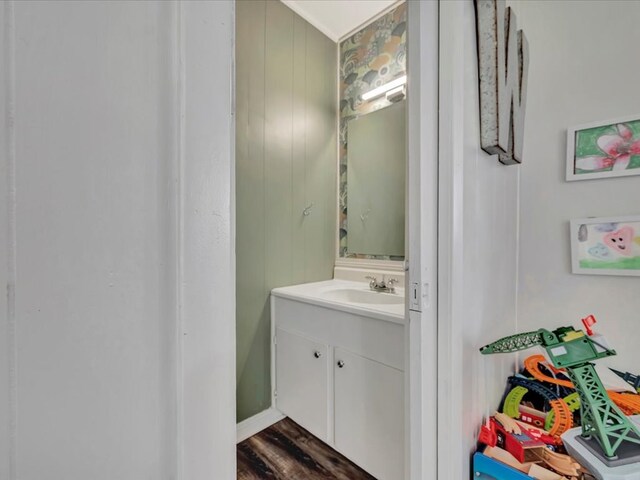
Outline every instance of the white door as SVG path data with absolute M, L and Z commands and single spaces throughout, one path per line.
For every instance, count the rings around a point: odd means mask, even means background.
M 328 422 L 327 399 L 328 393 L 327 385 L 328 363 L 328 346 L 281 329 L 276 328 L 276 407 L 283 413 L 322 440 L 327 441 L 327 428 Z
M 404 375 L 402 371 L 344 350 L 335 348 L 335 444 L 336 448 L 379 480 L 396 480 L 404 478 Z

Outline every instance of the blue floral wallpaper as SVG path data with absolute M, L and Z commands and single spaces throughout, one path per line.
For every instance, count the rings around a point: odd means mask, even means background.
M 347 125 L 350 120 L 384 107 L 390 104 L 384 97 L 367 102 L 362 100 L 361 95 L 396 78 L 406 75 L 406 43 L 407 5 L 403 3 L 385 15 L 363 28 L 340 44 L 340 124 L 339 141 L 340 153 L 340 257 L 402 260 L 404 257 L 373 256 L 348 252 L 347 211 L 348 186 L 347 181 Z

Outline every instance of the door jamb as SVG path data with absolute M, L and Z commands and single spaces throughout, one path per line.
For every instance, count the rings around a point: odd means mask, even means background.
M 438 315 L 438 100 L 439 1 L 418 2 L 408 1 L 408 59 L 409 67 L 408 138 L 407 198 L 408 226 L 408 258 L 405 290 L 410 298 L 407 307 L 407 327 L 405 331 L 405 361 L 407 374 L 405 378 L 406 478 L 410 480 L 437 479 L 437 391 L 438 365 L 437 361 Z M 411 302 L 411 295 L 416 295 L 417 301 Z

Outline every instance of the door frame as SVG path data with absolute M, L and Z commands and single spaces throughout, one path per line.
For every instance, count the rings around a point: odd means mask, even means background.
M 212 2 L 176 2 L 176 80 L 178 102 L 177 135 L 178 146 L 177 159 L 177 264 L 176 287 L 178 298 L 176 317 L 177 352 L 175 362 L 177 382 L 176 402 L 177 442 L 177 480 L 236 479 L 236 449 L 235 226 L 235 0 Z
M 408 160 L 407 173 L 407 250 L 409 259 L 405 264 L 405 291 L 410 293 L 415 284 L 419 293 L 419 305 L 406 306 L 407 327 L 405 331 L 405 408 L 406 446 L 405 450 L 406 480 L 431 480 L 437 478 L 438 376 L 438 297 L 443 294 L 438 288 L 438 237 L 439 199 L 438 139 L 439 1 L 408 1 L 408 60 L 410 67 L 408 83 L 411 97 L 407 113 Z M 216 390 L 225 396 L 224 408 L 214 413 L 208 412 L 204 418 L 224 423 L 224 432 L 218 431 L 219 438 L 224 438 L 224 451 L 214 457 L 225 460 L 217 473 L 209 478 L 235 478 L 235 452 L 236 440 L 235 407 L 235 335 L 228 336 L 234 331 L 235 264 L 232 269 L 225 292 L 231 294 L 224 299 L 226 315 L 224 335 L 210 339 L 213 347 L 225 348 L 225 362 L 211 371 L 223 374 L 225 381 Z M 231 189 L 227 187 L 221 194 L 221 199 L 229 201 L 230 246 L 226 250 L 234 259 L 235 199 L 231 175 Z M 182 444 L 191 436 L 194 440 L 200 435 L 211 436 L 211 423 L 202 421 L 198 424 L 185 425 L 181 436 Z M 235 94 L 235 82 L 232 74 L 230 97 L 226 106 L 217 112 L 218 119 L 228 113 L 232 119 Z M 212 22 L 226 32 L 231 31 L 231 61 L 233 62 L 235 34 L 233 18 L 230 27 L 222 22 Z M 233 148 L 233 123 L 229 138 L 225 139 L 231 150 L 230 167 L 232 176 L 235 162 Z M 194 453 L 201 463 L 206 460 L 203 448 Z M 190 379 L 191 390 L 196 390 L 198 380 Z M 186 454 L 182 464 L 196 459 Z M 179 478 L 206 478 L 199 475 L 186 475 Z M 224 4 L 230 4 L 233 17 L 234 0 L 227 0 Z M 210 463 L 212 469 L 214 455 L 209 451 Z M 230 418 L 233 428 L 226 428 Z M 187 24 L 183 31 L 188 31 L 191 26 Z M 227 382 L 230 373 L 233 381 Z M 190 182 L 198 183 L 195 177 Z
M 439 1 L 408 1 L 408 62 L 409 66 L 408 139 L 407 196 L 408 228 L 407 243 L 408 261 L 405 266 L 408 270 L 405 280 L 408 298 L 405 333 L 406 369 L 405 385 L 406 469 L 406 478 L 410 480 L 437 479 L 437 401 L 438 355 L 438 217 L 439 213 L 438 194 L 438 129 Z M 415 294 L 416 301 L 410 301 Z

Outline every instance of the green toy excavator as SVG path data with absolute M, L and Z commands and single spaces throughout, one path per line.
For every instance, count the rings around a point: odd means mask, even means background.
M 640 430 L 610 399 L 601 381 L 594 368 L 592 361 L 616 355 L 615 351 L 607 346 L 606 341 L 602 336 L 593 334 L 591 327 L 595 322 L 595 318 L 590 316 L 582 320 L 588 333 L 569 327 L 562 327 L 552 331 L 543 329 L 533 332 L 518 334 L 503 338 L 480 349 L 481 354 L 509 353 L 528 349 L 538 345 L 545 348 L 551 361 L 556 368 L 566 369 L 567 374 L 574 384 L 581 401 L 582 434 L 581 441 L 590 451 L 607 463 L 617 460 L 620 453 L 625 449 L 625 455 L 637 456 L 640 452 Z M 598 451 L 598 444 L 602 452 Z M 597 444 L 593 442 L 594 437 Z

